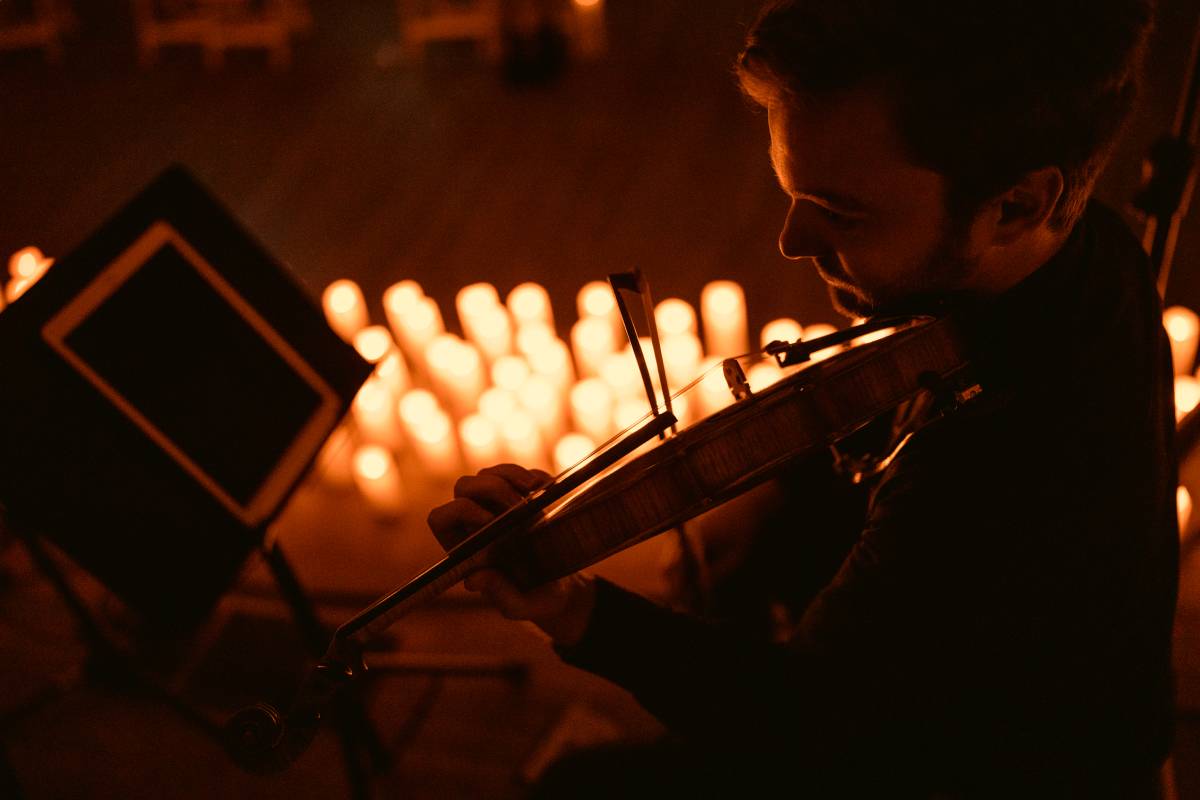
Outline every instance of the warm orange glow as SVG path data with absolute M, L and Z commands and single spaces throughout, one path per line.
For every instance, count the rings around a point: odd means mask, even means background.
M 837 329 L 831 325 L 822 323 L 809 326 L 804 329 L 803 341 L 809 341 L 815 339 L 834 333 Z M 813 362 L 823 360 L 840 352 L 842 348 L 841 346 L 834 346 L 813 353 L 810 358 Z
M 884 339 L 891 335 L 895 332 L 895 328 L 888 327 L 878 330 L 853 339 L 850 344 L 854 346 L 860 346 Z
M 1196 355 L 1198 338 L 1200 334 L 1200 318 L 1188 308 L 1176 305 L 1165 309 L 1163 313 L 1163 323 L 1169 338 L 1175 375 L 1180 375 L 1192 372 Z
M 518 327 L 533 323 L 540 323 L 553 326 L 553 318 L 550 298 L 545 288 L 538 283 L 530 282 L 525 282 L 514 288 L 507 296 L 507 306 Z
M 388 287 L 383 294 L 383 303 L 386 311 L 390 314 L 402 315 L 410 312 L 419 302 L 424 295 L 423 291 L 419 283 L 413 280 L 402 280 Z
M 399 433 L 393 404 L 394 396 L 389 386 L 377 376 L 372 376 L 363 385 L 356 394 L 352 404 L 352 413 L 361 438 L 366 441 L 393 447 L 399 443 Z
M 525 360 L 517 356 L 502 356 L 493 364 L 490 371 L 492 382 L 495 386 L 512 391 L 517 391 L 524 383 L 530 374 L 530 367 Z
M 696 313 L 690 304 L 680 298 L 667 298 L 657 304 L 654 312 L 656 325 L 661 338 L 687 334 L 696 334 L 697 330 L 696 321 Z
M 726 357 L 739 355 L 749 350 L 744 292 L 739 284 L 728 280 L 716 280 L 705 285 L 701 294 L 701 315 L 703 322 L 705 344 L 708 354 Z
M 757 362 L 747 373 L 747 379 L 753 392 L 760 391 L 772 385 L 783 377 L 783 371 L 774 360 Z
M 418 439 L 430 443 L 441 443 L 449 438 L 451 431 L 451 422 L 448 416 L 440 410 L 431 416 L 421 425 L 412 429 L 411 433 Z
M 398 403 L 398 414 L 408 428 L 418 428 L 441 413 L 438 401 L 432 393 L 424 389 L 413 389 L 406 393 Z
M 513 338 L 511 321 L 508 313 L 502 306 L 494 306 L 478 314 L 469 325 L 469 336 L 483 352 L 490 362 L 511 352 Z
M 493 421 L 479 414 L 473 414 L 463 419 L 459 424 L 459 436 L 468 470 L 475 471 L 502 461 L 502 450 L 498 427 Z
M 553 329 L 543 323 L 531 323 L 520 328 L 516 336 L 517 350 L 528 358 L 533 354 L 548 346 L 556 338 Z
M 571 346 L 579 372 L 586 376 L 594 376 L 598 373 L 604 358 L 615 349 L 614 329 L 608 320 L 596 317 L 584 317 L 576 322 L 571 329 Z
M 562 472 L 586 459 L 596 448 L 595 443 L 588 437 L 579 433 L 567 433 L 555 445 L 554 452 L 555 472 Z
M 398 351 L 393 349 L 376 365 L 375 374 L 389 386 L 393 392 L 397 396 L 410 388 L 411 380 L 406 363 Z
M 622 398 L 637 394 L 642 387 L 642 383 L 637 365 L 631 352 L 627 350 L 619 353 L 615 353 L 605 358 L 601 365 L 600 376 L 611 388 L 616 397 Z
M 389 452 L 384 448 L 378 445 L 365 445 L 356 452 L 354 460 L 354 466 L 357 474 L 368 480 L 379 480 L 392 469 L 392 460 Z
M 618 431 L 623 431 L 648 416 L 650 411 L 647 401 L 643 399 L 639 400 L 631 398 L 619 401 L 613 410 L 613 426 Z
M 588 435 L 596 441 L 606 441 L 611 434 L 614 398 L 613 391 L 606 382 L 597 378 L 588 378 L 577 383 L 570 391 L 570 405 L 573 425 L 578 430 Z
M 483 392 L 478 403 L 479 413 L 486 417 L 498 425 L 503 425 L 510 416 L 518 410 L 520 404 L 515 390 L 493 387 Z
M 699 395 L 697 401 L 699 407 L 696 411 L 698 417 L 707 416 L 730 404 L 733 400 L 732 395 L 725 380 L 723 372 L 720 367 L 720 359 L 713 357 L 702 363 L 700 371 L 704 373 L 704 377 L 697 388 Z
M 1180 536 L 1183 537 L 1187 532 L 1187 528 L 1193 507 L 1192 497 L 1186 487 L 1181 485 L 1177 487 L 1177 504 L 1178 524 Z
M 586 8 L 590 8 L 595 6 L 599 4 L 602 0 L 573 0 L 575 4 L 580 7 Z
M 517 392 L 521 406 L 530 413 L 547 441 L 553 441 L 561 435 L 564 424 L 564 411 L 561 391 L 550 378 L 537 374 L 530 376 Z
M 358 353 L 367 361 L 373 364 L 380 362 L 393 350 L 394 343 L 388 330 L 382 325 L 371 325 L 360 330 L 354 335 L 353 344 Z
M 1181 375 L 1175 377 L 1174 388 L 1174 395 L 1177 421 L 1181 419 L 1194 409 L 1200 402 L 1200 381 L 1189 375 Z
M 760 337 L 760 346 L 764 347 L 769 343 L 775 341 L 781 341 L 789 343 L 801 340 L 803 336 L 803 330 L 799 322 L 791 318 L 779 318 L 769 322 L 763 327 Z
M 354 449 L 350 429 L 345 423 L 337 427 L 324 443 L 318 455 L 317 460 L 321 479 L 337 486 L 347 486 L 354 482 Z
M 673 389 L 678 389 L 697 377 L 699 365 L 703 356 L 702 347 L 698 338 L 693 334 L 680 334 L 664 338 L 661 344 L 664 362 L 669 382 Z
M 47 259 L 38 247 L 29 246 L 15 252 L 10 258 L 9 266 L 10 276 L 14 279 L 23 279 L 27 281 L 35 281 L 42 276 L 47 269 L 53 264 L 53 259 Z
M 601 281 L 592 281 L 582 287 L 577 296 L 577 306 L 580 317 L 599 317 L 606 318 L 616 312 L 616 307 L 611 288 L 608 283 Z
M 349 313 L 361 303 L 361 293 L 356 284 L 349 280 L 343 279 L 333 283 L 326 290 L 330 308 L 335 312 L 341 314 Z
M 574 380 L 574 370 L 570 354 L 566 344 L 557 338 L 553 338 L 527 356 L 530 366 L 535 373 L 544 376 L 553 382 L 561 392 L 565 392 Z
M 324 291 L 322 303 L 328 325 L 346 341 L 351 341 L 354 335 L 368 323 L 367 311 L 361 290 L 354 281 L 347 279 L 340 279 L 329 284 Z
M 517 409 L 501 424 L 501 436 L 508 454 L 514 462 L 529 468 L 544 468 L 549 466 L 546 461 L 545 449 L 539 428 L 533 418 L 525 411 Z
M 459 290 L 456 296 L 456 308 L 460 321 L 468 318 L 472 318 L 499 304 L 499 298 L 497 290 L 492 284 L 485 282 L 479 282 L 467 286 Z

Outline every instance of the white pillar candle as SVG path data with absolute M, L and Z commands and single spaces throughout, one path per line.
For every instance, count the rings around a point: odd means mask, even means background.
M 513 333 L 511 320 L 505 308 L 497 305 L 480 312 L 472 319 L 470 340 L 478 347 L 487 362 L 491 363 L 513 351 Z
M 542 349 L 555 340 L 556 336 L 552 328 L 544 323 L 530 323 L 519 328 L 516 335 L 516 350 L 528 359 L 532 354 Z
M 576 384 L 570 391 L 570 404 L 572 423 L 575 430 L 585 434 L 597 442 L 605 442 L 612 434 L 614 395 L 610 386 L 604 381 L 598 378 L 587 378 Z
M 732 394 L 725 379 L 723 371 L 720 366 L 721 360 L 716 358 L 710 358 L 701 365 L 701 371 L 705 375 L 697 388 L 696 403 L 697 407 L 694 411 L 694 416 L 698 419 L 708 416 L 724 408 L 733 402 Z
M 585 317 L 580 319 L 572 326 L 570 337 L 576 365 L 581 376 L 590 377 L 598 375 L 603 360 L 615 350 L 616 342 L 612 325 L 608 320 L 596 317 Z
M 507 308 L 512 317 L 516 322 L 518 328 L 535 323 L 545 324 L 553 329 L 554 325 L 552 308 L 549 295 L 544 287 L 534 282 L 525 282 L 513 288 L 509 293 L 506 299 Z
M 626 349 L 605 358 L 601 366 L 600 376 L 611 388 L 616 398 L 623 399 L 644 395 L 643 384 L 637 364 L 630 350 Z
M 1184 485 L 1177 486 L 1177 492 L 1176 496 L 1179 534 L 1182 539 L 1188 532 L 1188 526 L 1193 507 L 1193 502 L 1190 494 Z
M 1190 375 L 1177 375 L 1174 380 L 1174 393 L 1176 420 L 1180 420 L 1194 409 L 1200 402 L 1200 380 Z
M 567 433 L 558 440 L 554 448 L 554 470 L 557 475 L 579 464 L 590 457 L 596 448 L 596 444 L 588 436 L 578 433 Z
M 802 326 L 793 318 L 778 318 L 767 323 L 763 328 L 760 335 L 760 347 L 766 347 L 770 342 L 779 341 L 790 343 L 802 340 L 804 334 Z
M 352 486 L 354 482 L 354 472 L 353 461 L 355 450 L 353 439 L 350 428 L 344 422 L 333 431 L 323 445 L 317 456 L 317 468 L 320 479 L 329 485 L 341 488 Z
M 402 394 L 410 389 L 412 385 L 411 377 L 404 359 L 398 350 L 392 350 L 376 367 L 374 373 L 389 386 L 395 398 L 399 398 Z
M 368 502 L 372 510 L 379 516 L 390 519 L 400 516 L 404 509 L 404 496 L 399 472 L 391 453 L 385 448 L 378 445 L 368 444 L 358 449 L 354 457 L 354 481 L 362 495 Z
M 775 383 L 783 377 L 783 371 L 774 360 L 770 359 L 761 361 L 752 366 L 747 373 L 747 379 L 752 391 L 757 392 L 767 388 Z
M 382 303 L 387 321 L 395 339 L 399 341 L 402 336 L 402 328 L 400 320 L 414 309 L 424 296 L 422 288 L 416 280 L 406 279 L 394 283 L 385 290 L 382 297 Z
M 695 310 L 690 304 L 680 298 L 667 298 L 657 304 L 654 311 L 656 325 L 660 338 L 688 334 L 697 335 L 697 323 Z
M 538 426 L 530 414 L 522 409 L 517 409 L 501 424 L 501 435 L 507 455 L 515 463 L 530 469 L 549 469 L 550 465 L 546 456 L 545 446 Z
M 491 367 L 490 372 L 492 385 L 515 392 L 525 383 L 531 373 L 530 365 L 523 357 L 509 355 L 499 358 Z
M 379 444 L 391 448 L 397 448 L 401 444 L 400 431 L 395 410 L 395 397 L 390 387 L 377 375 L 372 375 L 359 389 L 352 403 L 352 414 L 361 437 L 364 442 Z
M 477 282 L 466 286 L 459 290 L 455 298 L 455 309 L 465 338 L 476 341 L 478 337 L 476 330 L 477 321 L 490 310 L 499 306 L 499 296 L 497 290 L 492 284 L 485 282 Z
M 426 364 L 435 391 L 445 402 L 456 417 L 461 418 L 473 412 L 486 385 L 481 357 L 475 347 L 451 334 L 441 334 L 426 347 Z
M 429 297 L 420 297 L 407 313 L 398 320 L 399 324 L 398 340 L 400 345 L 412 366 L 422 373 L 427 372 L 427 365 L 425 359 L 425 349 L 438 336 L 444 333 L 443 319 L 436 301 Z
M 565 432 L 566 420 L 562 389 L 548 377 L 535 374 L 530 376 L 517 392 L 521 405 L 536 422 L 542 434 L 543 441 L 554 442 Z
M 661 343 L 665 368 L 672 391 L 676 391 L 689 383 L 697 377 L 703 356 L 702 347 L 698 338 L 693 334 L 678 334 L 664 339 Z
M 460 442 L 467 471 L 473 473 L 503 461 L 503 450 L 497 424 L 482 414 L 472 414 L 460 421 L 458 428 Z
M 391 335 L 386 327 L 381 325 L 369 325 L 355 332 L 351 340 L 354 347 L 362 358 L 373 365 L 377 365 L 381 362 L 391 353 L 397 349 Z
M 368 321 L 367 309 L 361 289 L 353 280 L 341 279 L 333 282 L 326 287 L 323 294 L 323 307 L 326 319 L 331 328 L 345 341 L 350 342 L 358 331 L 367 325 Z
M 1194 311 L 1179 305 L 1167 308 L 1163 313 L 1163 324 L 1167 332 L 1171 347 L 1174 370 L 1176 375 L 1190 374 L 1193 370 L 1197 349 L 1197 342 L 1200 335 L 1200 320 Z
M 445 477 L 456 474 L 460 467 L 458 448 L 450 418 L 440 407 L 435 396 L 426 390 L 414 389 L 405 394 L 398 403 L 398 410 L 406 438 L 416 453 L 423 468 L 433 474 Z
M 613 409 L 613 426 L 617 434 L 625 432 L 631 427 L 642 423 L 649 416 L 650 410 L 647 402 L 643 399 L 625 399 L 617 402 Z
M 606 320 L 612 328 L 615 337 L 620 341 L 625 337 L 623 327 L 610 284 L 604 281 L 593 281 L 584 285 L 577 294 L 577 308 L 579 318 L 595 317 Z
M 502 426 L 509 417 L 521 407 L 516 391 L 498 387 L 491 387 L 483 392 L 478 403 L 479 413 L 491 420 L 498 426 Z
M 548 341 L 542 346 L 536 349 L 527 356 L 528 362 L 533 372 L 550 380 L 557 389 L 561 396 L 567 392 L 575 380 L 574 368 L 568 347 L 562 340 L 555 338 Z
M 745 299 L 742 288 L 735 282 L 727 280 L 716 280 L 705 285 L 701 294 L 701 310 L 707 354 L 722 357 L 729 357 L 743 354 L 749 350 Z

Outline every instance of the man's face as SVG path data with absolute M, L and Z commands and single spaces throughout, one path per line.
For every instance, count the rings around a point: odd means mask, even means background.
M 780 184 L 792 201 L 779 241 L 780 251 L 789 259 L 811 259 L 830 289 L 835 308 L 849 316 L 865 316 L 906 300 L 934 296 L 958 288 L 971 271 L 974 261 L 966 255 L 965 235 L 949 221 L 945 207 L 946 187 L 943 175 L 914 164 L 906 154 L 883 95 L 864 88 L 832 101 L 819 101 L 801 108 L 779 103 L 768 108 L 772 159 Z

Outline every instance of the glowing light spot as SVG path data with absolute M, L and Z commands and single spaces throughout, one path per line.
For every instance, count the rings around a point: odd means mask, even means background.
M 577 296 L 577 305 L 580 316 L 607 317 L 616 311 L 615 301 L 608 283 L 600 281 L 592 281 L 583 286 Z
M 437 408 L 434 413 L 425 420 L 422 424 L 411 429 L 412 434 L 425 442 L 433 444 L 439 444 L 449 439 L 452 425 L 449 416 Z
M 655 307 L 655 321 L 660 337 L 664 338 L 686 334 L 695 334 L 697 329 L 696 324 L 696 313 L 690 304 L 680 298 L 666 298 Z
M 355 283 L 347 279 L 342 279 L 331 284 L 327 290 L 330 307 L 336 312 L 342 314 L 349 313 L 360 304 L 361 292 Z
M 533 323 L 520 327 L 516 338 L 517 350 L 528 358 L 537 352 L 549 346 L 552 341 L 556 338 L 553 330 L 547 325 L 543 323 Z
M 491 283 L 479 282 L 464 287 L 456 294 L 456 306 L 460 319 L 467 317 L 474 317 L 499 304 L 499 298 L 497 290 Z
M 410 429 L 420 427 L 441 413 L 437 399 L 432 393 L 424 389 L 413 389 L 405 394 L 398 403 L 398 412 L 401 418 Z
M 600 0 L 573 0 L 575 4 L 580 7 L 587 8 L 593 7 L 599 4 Z
M 523 359 L 517 356 L 502 356 L 491 366 L 491 376 L 493 384 L 498 387 L 512 391 L 517 391 L 524 383 L 531 373 L 528 363 Z
M 1177 497 L 1176 495 L 1179 532 L 1181 537 L 1186 534 L 1189 521 L 1193 506 L 1193 502 L 1189 492 L 1183 485 L 1177 486 Z
M 485 450 L 494 446 L 498 441 L 497 426 L 493 421 L 480 414 L 474 414 L 463 419 L 459 426 L 460 436 L 465 445 L 481 450 Z
M 378 480 L 384 477 L 392 468 L 392 459 L 390 453 L 380 445 L 365 445 L 355 453 L 354 462 L 355 471 L 366 480 Z
M 379 362 L 392 351 L 394 344 L 388 329 L 379 325 L 373 325 L 362 329 L 355 334 L 353 341 L 355 349 L 367 361 L 373 364 Z
M 1200 402 L 1200 381 L 1191 375 L 1182 375 L 1175 378 L 1174 391 L 1176 414 L 1177 421 L 1181 419 L 1194 409 Z
M 550 324 L 552 319 L 551 305 L 549 296 L 545 288 L 539 284 L 532 282 L 527 282 L 519 285 L 510 292 L 507 298 L 507 304 L 508 308 L 519 327 L 527 324 L 536 323 Z
M 417 306 L 424 295 L 420 284 L 413 280 L 404 280 L 394 284 L 386 289 L 383 296 L 383 302 L 387 311 L 394 314 L 402 315 L 408 313 Z
M 1163 311 L 1163 323 L 1171 339 L 1177 342 L 1184 342 L 1196 336 L 1200 329 L 1200 320 L 1194 312 L 1182 306 L 1173 306 Z
M 773 341 L 781 341 L 789 343 L 803 339 L 803 330 L 799 322 L 791 318 L 780 318 L 768 322 L 761 331 L 760 340 L 761 346 L 765 347 L 769 343 Z
M 555 472 L 562 472 L 586 459 L 595 449 L 595 443 L 588 437 L 579 433 L 568 433 L 561 438 L 555 446 L 554 450 Z
M 736 314 L 743 302 L 743 294 L 741 288 L 736 283 L 729 281 L 713 281 L 706 286 L 704 290 L 706 299 L 705 304 L 706 309 L 710 309 L 718 314 L 729 315 Z
M 478 404 L 479 412 L 498 425 L 503 425 L 510 416 L 518 410 L 520 403 L 515 391 L 498 387 L 493 387 L 482 393 Z

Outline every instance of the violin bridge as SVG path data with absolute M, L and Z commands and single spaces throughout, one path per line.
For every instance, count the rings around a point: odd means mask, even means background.
M 725 380 L 736 402 L 752 396 L 752 391 L 744 371 L 736 358 L 728 358 L 723 360 L 722 367 Z

